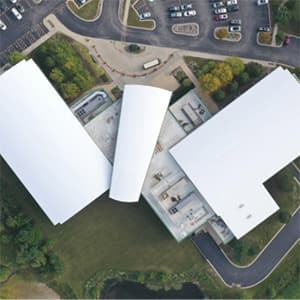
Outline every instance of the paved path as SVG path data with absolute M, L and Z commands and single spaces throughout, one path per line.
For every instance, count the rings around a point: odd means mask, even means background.
M 252 264 L 247 267 L 239 267 L 235 266 L 230 262 L 228 260 L 221 250 L 207 233 L 201 233 L 191 238 L 202 255 L 210 262 L 226 284 L 231 286 L 236 285 L 243 287 L 249 287 L 257 284 L 270 274 L 277 265 L 300 238 L 300 208 L 289 222 L 272 241 Z

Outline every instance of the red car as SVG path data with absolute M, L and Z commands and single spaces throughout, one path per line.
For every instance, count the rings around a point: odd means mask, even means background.
M 219 14 L 221 15 L 216 15 L 215 18 L 216 21 L 220 21 L 227 20 L 228 19 L 228 15 L 226 14 Z
M 284 46 L 288 46 L 289 45 L 291 41 L 291 37 L 290 36 L 286 36 L 284 42 Z

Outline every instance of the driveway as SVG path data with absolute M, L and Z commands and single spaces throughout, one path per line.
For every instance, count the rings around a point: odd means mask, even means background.
M 240 268 L 230 263 L 218 246 L 207 233 L 201 233 L 198 235 L 191 237 L 194 243 L 201 254 L 211 263 L 222 278 L 225 283 L 231 286 L 236 285 L 244 287 L 249 287 L 258 283 L 271 273 L 278 263 L 291 248 L 300 237 L 300 208 L 289 222 L 272 241 L 264 251 L 259 256 L 255 262 L 246 268 Z

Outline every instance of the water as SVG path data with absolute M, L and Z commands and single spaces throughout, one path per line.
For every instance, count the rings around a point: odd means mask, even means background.
M 200 289 L 195 285 L 191 283 L 184 283 L 181 290 L 175 290 L 163 291 L 165 290 L 154 291 L 149 289 L 143 284 L 130 281 L 115 282 L 109 279 L 106 283 L 100 298 L 109 299 L 203 299 L 204 295 Z

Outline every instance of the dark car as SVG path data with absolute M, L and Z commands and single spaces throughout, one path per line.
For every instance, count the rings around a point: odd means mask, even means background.
M 4 11 L 6 7 L 4 3 L 2 2 L 0 2 L 0 11 Z
M 228 12 L 234 12 L 239 10 L 239 6 L 237 5 L 232 5 L 227 7 Z
M 25 9 L 23 5 L 19 3 L 17 3 L 16 5 L 16 9 L 17 8 L 19 12 L 24 13 L 25 11 Z
M 172 6 L 174 7 L 169 7 L 168 10 L 170 12 L 176 12 L 180 11 L 180 6 Z
M 234 20 L 230 20 L 229 24 L 232 25 L 242 25 L 242 20 L 240 19 L 232 19 Z

